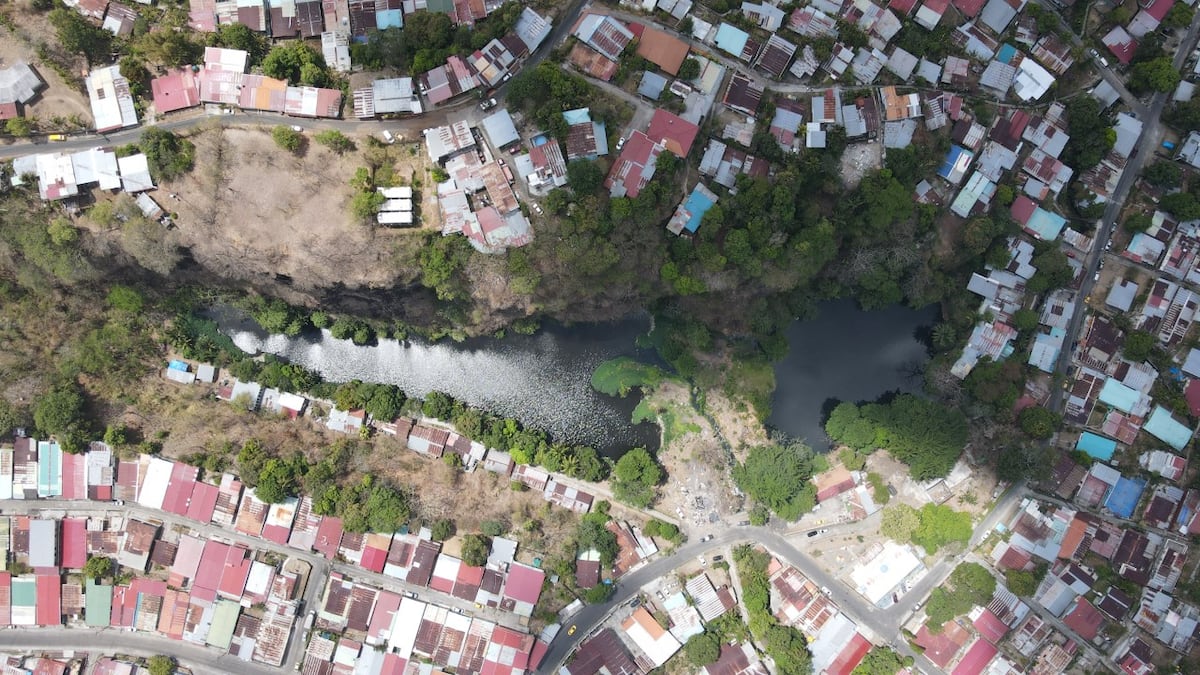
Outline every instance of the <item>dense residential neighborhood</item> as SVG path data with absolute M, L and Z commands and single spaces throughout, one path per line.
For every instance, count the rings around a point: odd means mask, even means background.
M 127 438 L 125 425 L 79 426 L 83 412 L 146 421 L 128 392 L 83 400 L 134 349 L 100 343 L 151 313 L 133 290 L 105 297 L 107 318 L 80 348 L 47 338 L 43 351 L 73 358 L 49 393 L 25 381 L 24 364 L 2 361 L 4 404 L 34 411 L 0 430 L 0 655 L 5 673 L 282 672 L 361 675 L 434 673 L 987 674 L 1195 672 L 1200 666 L 1200 560 L 1188 552 L 1200 529 L 1200 481 L 1190 458 L 1200 418 L 1200 99 L 1200 16 L 1177 0 L 1036 3 L 1023 0 L 810 0 L 785 4 L 643 0 L 524 4 L 493 0 L 197 0 L 172 8 L 100 0 L 34 1 L 28 12 L 62 44 L 23 42 L 7 8 L 0 80 L 4 192 L 27 197 L 50 223 L 0 253 L 66 279 L 84 257 L 70 248 L 86 230 L 93 251 L 116 251 L 169 280 L 171 318 L 154 327 L 157 417 L 236 414 L 236 427 L 285 428 L 280 442 L 196 436 L 186 451 L 161 452 L 170 432 Z M 597 368 L 590 386 L 607 395 L 641 391 L 621 422 L 657 422 L 660 447 L 607 452 L 566 441 L 439 393 L 364 382 L 333 382 L 269 352 L 242 355 L 215 314 L 245 312 L 268 334 L 403 349 L 419 312 L 440 316 L 435 339 L 535 332 L 541 304 L 562 303 L 571 324 L 619 294 L 662 309 L 646 288 L 660 282 L 685 301 L 658 315 L 639 346 L 659 355 L 606 390 Z M 789 438 L 743 389 L 768 378 L 749 369 L 784 358 L 783 323 L 817 313 L 792 276 L 814 280 L 820 301 L 854 297 L 863 308 L 940 303 L 911 385 L 869 402 L 840 393 L 822 402 L 824 438 Z M 400 474 L 457 491 L 480 485 L 537 499 L 510 521 L 456 532 L 457 504 L 434 503 L 346 447 L 378 441 Z M 407 260 L 417 266 L 394 297 L 357 293 L 344 278 Z M 594 293 L 578 303 L 563 287 L 523 304 L 549 268 L 530 261 L 537 249 Z M 238 269 L 256 300 L 202 292 L 198 269 Z M 60 302 L 57 286 L 5 271 L 0 282 L 48 293 L 31 318 Z M 625 258 L 644 265 L 632 281 L 601 276 Z M 375 323 L 318 309 L 337 295 Z M 307 266 L 328 275 L 330 294 L 295 280 Z M 294 249 L 318 249 L 324 236 L 332 251 L 284 269 Z M 232 233 L 236 251 L 211 254 L 198 243 Z M 388 241 L 410 233 L 425 235 L 420 250 L 394 251 Z M 774 292 L 769 301 L 743 291 L 743 276 Z M 271 242 L 270 265 L 250 257 L 260 238 Z M 669 258 L 642 262 L 651 235 Z M 291 292 L 286 302 L 263 301 L 269 283 Z M 277 192 L 268 174 L 287 171 L 289 193 Z M 488 260 L 457 282 L 468 255 Z M 500 321 L 466 301 L 498 305 Z M 953 455 L 927 460 L 949 438 Z M 633 237 L 615 226 L 652 223 Z M 730 397 L 709 407 L 707 388 Z

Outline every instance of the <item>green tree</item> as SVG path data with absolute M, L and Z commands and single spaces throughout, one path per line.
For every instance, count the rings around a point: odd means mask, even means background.
M 54 26 L 59 42 L 67 51 L 83 55 L 89 64 L 99 63 L 108 58 L 111 50 L 112 34 L 91 23 L 76 11 L 64 7 L 60 7 L 51 11 L 48 16 L 50 23 Z
M 106 303 L 113 309 L 122 312 L 126 312 L 130 314 L 138 314 L 143 310 L 144 304 L 144 298 L 142 294 L 134 288 L 123 285 L 114 285 L 110 288 L 106 298 Z
M 1027 290 L 1036 294 L 1040 294 L 1052 289 L 1061 288 L 1070 283 L 1074 276 L 1074 270 L 1070 265 L 1066 256 L 1058 247 L 1049 247 L 1035 255 L 1031 263 L 1037 270 L 1027 283 Z
M 1135 362 L 1140 362 L 1148 360 L 1158 343 L 1155 336 L 1147 331 L 1137 330 L 1128 332 L 1123 347 L 1123 354 L 1126 359 Z
M 1153 225 L 1153 220 L 1150 215 L 1142 213 L 1135 213 L 1127 218 L 1123 224 L 1124 229 L 1132 234 L 1146 231 Z
M 967 543 L 972 533 L 970 513 L 956 511 L 944 505 L 925 504 L 918 512 L 920 523 L 912 535 L 912 542 L 922 547 L 931 555 L 943 546 L 953 543 Z
M 454 399 L 445 393 L 437 391 L 432 391 L 425 396 L 422 408 L 423 415 L 441 420 L 448 420 L 453 416 L 454 410 Z
M 326 65 L 322 55 L 302 41 L 289 41 L 275 45 L 262 61 L 263 74 L 273 78 L 286 80 L 293 84 L 317 87 L 328 87 L 332 82 L 326 71 Z
M 680 66 L 677 74 L 677 78 L 683 80 L 693 80 L 699 76 L 701 69 L 699 61 L 694 58 L 687 58 Z
M 454 535 L 456 529 L 453 520 L 443 518 L 435 521 L 431 527 L 431 535 L 434 541 L 445 541 Z
M 604 182 L 604 172 L 595 161 L 583 159 L 576 159 L 568 163 L 567 168 L 568 183 L 577 195 L 588 195 L 597 193 Z
M 1182 78 L 1175 68 L 1170 57 L 1164 56 L 1148 61 L 1135 64 L 1132 68 L 1128 82 L 1131 89 L 1141 92 L 1153 91 L 1158 92 L 1173 92 Z
M 237 456 L 238 469 L 243 481 L 253 486 L 258 484 L 259 475 L 271 457 L 259 439 L 251 438 L 244 442 Z
M 615 535 L 605 527 L 608 517 L 598 512 L 592 512 L 584 516 L 577 528 L 575 537 L 578 548 L 583 551 L 596 550 L 600 555 L 602 567 L 611 567 L 619 552 L 619 545 Z
M 1194 10 L 1190 7 L 1182 3 L 1176 3 L 1167 13 L 1163 20 L 1162 25 L 1169 29 L 1178 29 L 1185 28 L 1189 26 L 1194 16 Z
M 1174 192 L 1161 198 L 1159 205 L 1162 209 L 1175 216 L 1182 221 L 1200 219 L 1200 201 L 1191 192 Z
M 304 138 L 302 133 L 287 125 L 276 125 L 272 130 L 272 137 L 277 146 L 294 154 L 299 152 L 303 145 Z
M 1004 571 L 1005 577 L 1005 584 L 1007 588 L 1015 594 L 1021 597 L 1031 597 L 1036 591 L 1038 584 L 1037 579 L 1033 573 L 1025 570 L 1009 569 Z
M 700 668 L 716 662 L 720 658 L 721 640 L 719 635 L 706 631 L 688 639 L 684 646 L 684 651 L 689 663 L 696 668 Z
M 8 119 L 5 123 L 5 129 L 7 133 L 13 136 L 21 138 L 30 136 L 33 130 L 33 125 L 28 117 L 21 116 Z
M 799 442 L 784 446 L 773 444 L 753 447 L 747 456 L 745 463 L 734 467 L 733 476 L 739 488 L 755 500 L 767 506 L 785 520 L 795 520 L 812 507 L 808 492 L 813 469 L 813 457 L 811 449 Z
M 86 426 L 84 415 L 84 398 L 78 385 L 71 380 L 54 386 L 45 394 L 38 399 L 33 411 L 34 422 L 37 429 L 47 434 L 55 436 L 64 450 L 74 453 L 83 449 Z
M 646 508 L 653 502 L 657 495 L 656 487 L 662 479 L 662 469 L 653 456 L 644 448 L 635 448 L 626 452 L 617 462 L 613 471 L 612 489 L 615 497 L 638 508 Z
M 490 552 L 491 543 L 487 538 L 479 535 L 471 534 L 464 536 L 460 552 L 462 560 L 468 565 L 476 567 L 483 567 L 487 562 L 488 556 Z
M 600 583 L 593 587 L 584 591 L 583 600 L 589 604 L 602 604 L 608 601 L 612 596 L 615 591 L 614 587 L 610 584 Z
M 913 536 L 920 524 L 920 520 L 917 510 L 907 504 L 897 504 L 883 510 L 880 525 L 880 534 L 900 543 L 907 543 L 911 541 Z
M 87 579 L 103 579 L 112 576 L 113 570 L 113 561 L 109 558 L 102 556 L 92 556 L 88 558 L 82 571 L 83 576 Z
M 1182 178 L 1182 171 L 1176 163 L 1165 161 L 1156 161 L 1144 170 L 1142 176 L 1150 183 L 1158 187 L 1167 189 L 1176 188 L 1180 186 Z M 1186 7 L 1184 4 L 1179 6 Z
M 267 460 L 259 473 L 256 488 L 256 495 L 258 499 L 269 504 L 280 503 L 289 498 L 297 495 L 306 464 L 303 459 L 302 455 L 297 455 L 289 460 L 273 458 Z
M 16 428 L 28 425 L 28 412 L 25 408 L 17 406 L 3 397 L 0 397 L 0 438 L 8 437 Z
M 1064 162 L 1080 171 L 1088 169 L 1099 163 L 1102 158 L 1112 147 L 1115 139 L 1111 133 L 1111 123 L 1096 99 L 1090 96 L 1078 96 L 1070 99 L 1067 103 L 1069 141 L 1063 155 Z
M 127 441 L 127 431 L 125 425 L 121 424 L 109 424 L 106 429 L 103 440 L 109 446 L 115 448 L 125 445 Z
M 147 665 L 150 675 L 174 675 L 177 665 L 174 657 L 161 655 L 157 655 L 148 659 Z
M 911 664 L 911 659 L 903 658 L 895 651 L 887 647 L 876 646 L 871 649 L 857 667 L 853 670 L 851 675 L 894 675 Z
M 253 68 L 259 65 L 271 49 L 270 41 L 262 34 L 252 30 L 244 24 L 237 23 L 218 25 L 216 32 L 208 35 L 208 42 L 210 46 L 246 51 L 248 55 L 248 67 Z
M 351 139 L 341 132 L 335 129 L 328 129 L 314 134 L 314 140 L 339 154 L 343 154 L 355 149 L 355 144 Z
M 1039 323 L 1039 315 L 1033 310 L 1023 308 L 1018 310 L 1013 314 L 1012 323 L 1013 327 L 1022 332 L 1027 332 L 1035 330 Z
M 357 192 L 351 200 L 351 211 L 355 219 L 361 222 L 373 222 L 380 209 L 386 200 L 382 193 L 375 190 Z
M 1019 416 L 1019 425 L 1024 432 L 1035 438 L 1046 439 L 1051 437 L 1061 422 L 1061 417 L 1049 410 L 1038 406 L 1033 406 L 1023 409 Z
M 152 172 L 159 181 L 170 181 L 191 171 L 194 165 L 195 147 L 190 141 L 160 127 L 152 126 L 143 129 L 138 145 L 139 149 L 145 154 Z

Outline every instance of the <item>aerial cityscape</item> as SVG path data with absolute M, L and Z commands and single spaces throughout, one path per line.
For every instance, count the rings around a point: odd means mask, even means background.
M 0 10 L 0 671 L 14 674 L 597 675 L 1007 675 L 1200 673 L 1200 480 L 1190 460 L 1200 416 L 1200 19 L 1192 0 L 762 0 L 11 0 Z

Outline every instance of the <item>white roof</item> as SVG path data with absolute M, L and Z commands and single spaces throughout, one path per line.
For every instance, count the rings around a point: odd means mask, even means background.
M 85 84 L 93 112 L 96 130 L 102 132 L 137 125 L 138 121 L 133 99 L 127 80 L 121 76 L 119 66 L 115 65 L 92 71 L 85 80 Z
M 247 577 L 245 588 L 245 593 L 260 595 L 266 595 L 270 589 L 270 584 L 274 576 L 274 568 L 270 565 L 256 560 L 251 563 L 251 568 Z
M 282 393 L 278 400 L 278 404 L 285 409 L 296 411 L 302 410 L 306 402 L 306 398 L 293 393 Z
M 173 462 L 156 457 L 150 457 L 147 468 L 143 476 L 140 491 L 137 498 L 137 503 L 145 508 L 161 509 L 173 468 Z
M 1033 101 L 1041 98 L 1055 81 L 1054 76 L 1047 70 L 1031 58 L 1023 58 L 1018 68 L 1012 85 L 1013 91 L 1018 97 L 1025 101 Z
M 921 568 L 922 564 L 909 547 L 890 542 L 885 543 L 882 551 L 871 560 L 855 569 L 850 575 L 859 592 L 871 602 L 877 604 L 892 593 L 901 582 L 915 571 Z
M 397 652 L 400 658 L 407 659 L 411 657 L 418 631 L 421 625 L 428 604 L 405 597 L 401 599 L 401 603 L 394 615 L 388 642 L 388 650 Z
M 492 144 L 497 148 L 503 147 L 520 140 L 519 136 L 512 118 L 507 109 L 501 109 L 482 120 L 483 128 Z
M 376 189 L 387 199 L 411 199 L 413 195 L 413 191 L 411 186 L 399 186 L 395 187 L 381 187 Z
M 628 627 L 623 627 L 625 633 L 648 658 L 656 668 L 664 663 L 680 649 L 682 645 L 672 634 L 663 629 L 657 640 L 650 634 L 637 619 L 637 613 L 630 619 Z
M 248 60 L 248 52 L 242 50 L 213 47 L 206 47 L 204 53 L 205 68 L 241 73 L 245 73 Z
M 118 158 L 118 162 L 123 189 L 127 192 L 134 193 L 154 189 L 155 186 L 150 175 L 147 156 L 141 153 Z
M 87 185 L 96 182 L 102 190 L 111 190 L 121 187 L 121 180 L 119 172 L 119 160 L 113 151 L 99 148 L 88 149 L 71 154 L 71 159 L 76 185 Z
M 34 97 L 37 91 L 45 85 L 25 61 L 16 61 L 10 67 L 0 69 L 0 103 L 25 103 Z

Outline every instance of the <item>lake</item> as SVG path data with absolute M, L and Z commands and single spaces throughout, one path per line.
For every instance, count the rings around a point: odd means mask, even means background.
M 600 363 L 623 355 L 654 363 L 654 353 L 635 347 L 635 339 L 650 328 L 644 316 L 613 323 L 566 326 L 550 324 L 533 336 L 510 334 L 504 338 L 476 338 L 459 343 L 385 340 L 362 346 L 333 338 L 327 329 L 298 336 L 268 335 L 247 317 L 220 310 L 212 314 L 222 328 L 243 351 L 277 355 L 321 374 L 326 380 L 338 382 L 355 379 L 399 385 L 408 395 L 423 396 L 436 389 L 475 406 L 549 432 L 555 440 L 590 445 L 613 458 L 632 447 L 658 448 L 659 434 L 657 425 L 629 423 L 638 397 L 618 398 L 596 393 L 590 386 L 591 374 Z M 822 427 L 823 408 L 828 400 L 871 400 L 891 390 L 916 391 L 921 387 L 920 369 L 928 359 L 925 342 L 916 336 L 936 321 L 936 308 L 916 311 L 898 306 L 864 313 L 851 300 L 823 304 L 816 319 L 795 322 L 788 330 L 789 353 L 776 367 L 777 385 L 769 424 L 824 450 L 828 443 Z
M 830 445 L 822 427 L 828 401 L 871 401 L 890 391 L 917 392 L 923 387 L 922 369 L 929 358 L 927 345 L 928 333 L 938 316 L 937 306 L 915 311 L 901 306 L 863 312 L 853 301 L 843 300 L 820 305 L 818 317 L 810 320 L 794 322 L 787 331 L 789 350 L 787 356 L 775 366 L 777 384 L 768 425 L 804 440 L 816 450 L 825 451 Z
M 571 326 L 549 325 L 531 337 L 511 333 L 503 339 L 477 338 L 458 343 L 449 340 L 433 343 L 417 340 L 379 340 L 377 344 L 358 346 L 347 340 L 333 339 L 328 330 L 314 331 L 295 337 L 267 334 L 250 319 L 222 311 L 213 313 L 221 328 L 243 351 L 270 353 L 319 373 L 328 381 L 341 382 L 353 379 L 399 385 L 408 395 L 421 397 L 436 390 L 498 415 L 515 418 L 527 426 L 547 431 L 555 440 L 593 446 L 607 456 L 617 457 L 630 447 L 658 448 L 659 432 L 657 425 L 646 423 L 633 425 L 629 422 L 638 397 L 616 398 L 597 393 L 590 386 L 591 374 L 600 363 L 623 355 L 651 361 L 654 354 L 635 347 L 635 338 L 649 329 L 649 318 L 636 318 L 612 323 Z

